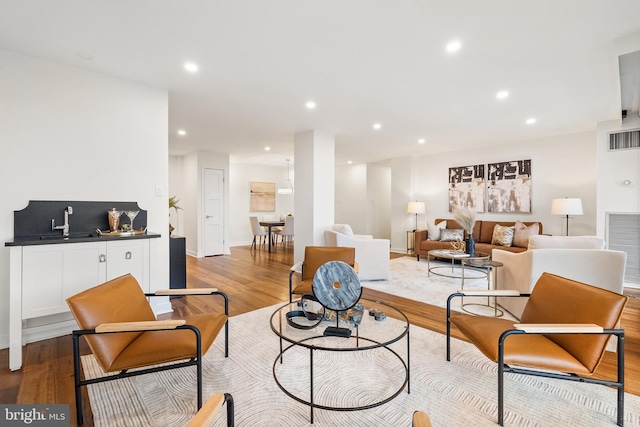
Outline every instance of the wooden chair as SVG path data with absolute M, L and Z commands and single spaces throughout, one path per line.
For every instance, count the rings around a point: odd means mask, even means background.
M 228 297 L 215 289 L 174 289 L 145 294 L 134 277 L 127 274 L 67 298 L 67 302 L 80 329 L 73 331 L 74 376 L 77 418 L 78 425 L 83 424 L 81 386 L 165 370 L 193 366 L 197 367 L 197 408 L 202 407 L 202 356 L 210 347 L 223 326 L 225 327 L 225 357 L 228 357 Z M 212 313 L 192 315 L 178 320 L 157 321 L 147 299 L 148 296 L 215 295 L 224 297 L 225 314 Z M 93 379 L 81 379 L 79 339 L 84 336 L 97 361 L 105 373 L 117 373 Z M 175 361 L 183 362 L 162 366 L 152 366 Z
M 325 263 L 331 261 L 342 261 L 353 267 L 357 272 L 357 266 L 355 262 L 355 249 L 348 247 L 309 246 L 308 246 L 305 249 L 304 260 L 295 264 L 290 268 L 289 283 L 290 303 L 293 299 L 293 294 L 304 295 L 312 295 L 312 290 L 313 278 L 318 268 Z M 301 281 L 294 289 L 293 285 L 293 274 L 301 271 Z
M 628 299 L 620 294 L 548 273 L 543 273 L 530 294 L 521 294 L 516 291 L 461 291 L 450 296 L 447 302 L 447 361 L 450 361 L 450 328 L 452 324 L 487 357 L 498 364 L 498 424 L 503 425 L 504 372 L 567 380 L 609 386 L 617 389 L 617 424 L 623 426 L 624 406 L 624 331 L 616 328 Z M 451 315 L 451 300 L 463 296 L 484 296 L 529 297 L 519 324 L 506 319 L 460 314 Z M 591 377 L 603 358 L 608 340 L 613 336 L 617 337 L 617 357 L 618 375 L 615 381 L 595 379 Z

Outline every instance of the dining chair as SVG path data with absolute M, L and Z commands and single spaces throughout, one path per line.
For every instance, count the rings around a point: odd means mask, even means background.
M 259 221 L 257 216 L 250 216 L 249 219 L 250 224 L 253 235 L 253 240 L 251 246 L 252 249 L 257 247 L 258 244 L 264 246 L 266 239 L 269 233 L 260 226 Z
M 292 216 L 285 217 L 284 226 L 281 230 L 276 232 L 276 237 L 280 236 L 282 245 L 288 244 L 293 241 L 294 233 L 294 217 Z

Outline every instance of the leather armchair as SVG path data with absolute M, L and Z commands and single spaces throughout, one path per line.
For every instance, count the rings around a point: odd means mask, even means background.
M 341 261 L 346 263 L 353 267 L 357 272 L 358 266 L 355 261 L 355 249 L 351 248 L 320 246 L 306 246 L 304 260 L 295 264 L 290 268 L 289 281 L 289 285 L 290 303 L 293 299 L 293 294 L 302 295 L 310 295 L 314 292 L 312 290 L 313 280 L 317 269 L 325 263 L 331 261 Z M 300 282 L 293 288 L 293 277 L 295 273 L 300 273 L 301 277 Z
M 385 280 L 389 278 L 390 254 L 390 241 L 387 239 L 376 239 L 369 235 L 356 235 L 349 231 L 352 229 L 348 225 L 336 224 L 329 230 L 325 230 L 326 246 L 351 247 L 355 249 L 355 260 L 359 267 L 358 277 L 361 281 L 372 280 Z
M 79 425 L 83 423 L 81 386 L 164 370 L 192 366 L 197 368 L 197 404 L 198 410 L 202 405 L 202 356 L 209 348 L 222 328 L 225 327 L 225 357 L 228 357 L 228 297 L 215 289 L 172 289 L 145 295 L 134 277 L 127 274 L 70 297 L 67 302 L 80 329 L 73 331 L 74 374 L 77 418 Z M 225 314 L 211 313 L 194 315 L 176 320 L 157 321 L 146 298 L 161 295 L 215 295 L 224 297 Z M 105 373 L 116 372 L 116 374 L 88 380 L 81 378 L 79 338 L 84 336 L 97 361 Z M 175 361 L 183 362 L 158 367 L 146 368 L 150 366 Z M 129 369 L 144 368 L 133 371 Z
M 544 272 L 530 294 L 522 294 L 516 291 L 462 291 L 451 295 L 447 302 L 447 361 L 450 361 L 450 340 L 452 324 L 489 359 L 498 364 L 498 423 L 503 426 L 504 372 L 552 378 L 613 387 L 617 389 L 617 424 L 622 425 L 624 414 L 624 331 L 616 328 L 629 297 L 603 289 Z M 452 314 L 451 302 L 455 297 L 470 296 L 495 296 L 499 295 L 511 298 L 529 297 L 520 323 L 501 318 Z M 592 375 L 602 360 L 608 339 L 613 336 L 617 337 L 617 358 L 618 374 L 616 380 L 593 379 Z

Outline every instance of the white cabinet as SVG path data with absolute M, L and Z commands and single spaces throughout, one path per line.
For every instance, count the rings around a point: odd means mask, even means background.
M 128 273 L 131 273 L 137 280 L 144 292 L 149 292 L 150 287 L 149 274 L 149 245 L 150 241 L 147 239 L 139 239 L 137 240 L 113 241 L 107 242 L 106 257 L 106 281 Z
M 144 292 L 150 292 L 150 239 L 119 240 L 38 245 L 14 246 L 10 247 L 10 370 L 20 369 L 22 361 L 23 327 L 24 320 L 70 312 L 65 298 L 127 273 L 131 273 L 140 284 Z M 38 328 L 46 327 L 48 319 L 40 320 Z M 50 329 L 56 329 L 55 323 L 60 319 L 52 319 Z
M 69 311 L 66 301 L 67 298 L 85 289 L 95 286 L 104 281 L 105 275 L 104 264 L 99 262 L 100 256 L 106 252 L 106 242 L 96 242 L 94 243 L 79 243 L 48 245 L 26 246 L 22 248 L 22 319 L 27 319 L 61 313 Z

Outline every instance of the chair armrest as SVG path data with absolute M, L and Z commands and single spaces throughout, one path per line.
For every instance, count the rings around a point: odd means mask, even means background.
M 218 288 L 191 288 L 187 289 L 169 289 L 157 290 L 149 296 L 183 295 L 207 295 L 212 294 L 218 292 Z
M 160 330 L 166 330 L 173 329 L 186 324 L 186 320 L 182 319 L 176 320 L 150 321 L 131 322 L 105 323 L 96 326 L 95 331 L 97 333 L 126 332 Z
M 192 419 L 186 427 L 194 427 L 207 426 L 211 425 L 222 406 L 224 402 L 225 398 L 224 393 L 218 393 L 211 396 L 205 403 Z
M 301 267 L 302 267 L 303 263 L 303 261 L 300 261 L 296 263 L 290 268 L 290 272 L 299 272 Z
M 413 415 L 412 427 L 432 427 L 432 424 L 429 417 L 426 413 L 419 411 L 415 411 Z
M 522 296 L 526 296 L 515 290 L 459 290 L 456 292 L 462 294 L 465 296 L 486 296 L 497 297 L 518 296 L 516 297 Z M 529 294 L 525 295 L 528 296 Z
M 513 324 L 516 329 L 524 331 L 527 333 L 549 334 L 556 333 L 603 333 L 604 328 L 595 324 L 526 324 L 518 323 L 520 324 Z

